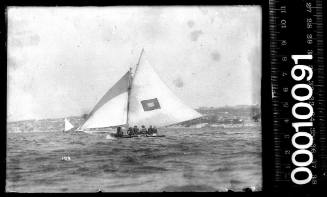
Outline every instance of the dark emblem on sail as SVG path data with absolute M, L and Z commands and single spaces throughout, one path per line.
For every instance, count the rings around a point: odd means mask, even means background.
M 153 99 L 145 100 L 141 101 L 142 106 L 144 110 L 145 111 L 149 111 L 157 109 L 160 109 L 161 108 L 157 98 L 155 98 Z

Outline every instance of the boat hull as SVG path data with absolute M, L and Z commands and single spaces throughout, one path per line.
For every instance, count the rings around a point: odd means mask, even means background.
M 135 135 L 129 136 L 131 135 L 116 136 L 115 135 L 112 137 L 119 138 L 134 138 L 149 137 L 153 138 L 158 137 L 165 137 L 165 135 Z

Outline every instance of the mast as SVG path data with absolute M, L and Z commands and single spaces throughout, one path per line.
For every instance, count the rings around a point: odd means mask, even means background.
M 135 69 L 134 74 L 135 75 L 137 71 L 140 61 L 144 51 L 144 49 L 143 47 L 140 55 L 140 56 L 138 60 L 138 62 Z
M 129 120 L 129 116 L 130 100 L 130 95 L 132 87 L 133 78 L 136 73 L 137 70 L 141 59 L 142 55 L 144 51 L 144 48 L 142 48 L 142 50 L 138 60 L 138 64 L 137 62 L 135 70 L 134 73 L 133 77 L 132 75 L 132 67 L 130 67 L 130 76 L 128 88 L 128 95 L 127 110 L 127 130 L 129 127 L 129 123 L 128 125 Z

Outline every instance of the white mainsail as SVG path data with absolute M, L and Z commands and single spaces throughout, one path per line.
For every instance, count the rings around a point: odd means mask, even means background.
M 92 128 L 101 128 L 106 127 L 144 125 L 147 127 L 151 125 L 153 126 L 160 127 L 169 125 L 201 117 L 199 113 L 185 105 L 181 100 L 174 95 L 159 77 L 145 58 L 141 55 L 141 56 L 135 72 L 133 78 L 131 76 L 131 72 L 127 72 L 102 98 L 93 109 L 85 122 L 80 129 L 84 130 Z
M 66 117 L 64 121 L 65 123 L 65 127 L 64 131 L 68 131 L 72 129 L 73 128 L 75 127 L 69 122 L 67 118 Z
M 143 56 L 140 61 L 137 69 L 135 72 L 131 89 L 130 96 L 130 104 L 128 118 L 129 116 L 128 123 L 130 126 L 137 125 L 144 125 L 147 127 L 151 125 L 158 127 L 165 126 L 197 118 L 202 115 L 194 110 L 183 104 L 181 100 L 175 96 L 159 77 L 149 63 Z

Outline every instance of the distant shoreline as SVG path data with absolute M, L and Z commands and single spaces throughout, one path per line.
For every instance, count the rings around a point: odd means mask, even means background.
M 195 110 L 202 114 L 208 114 L 205 112 L 211 112 L 209 111 L 216 112 L 224 112 L 232 110 L 258 110 L 259 112 L 261 111 L 260 106 L 260 105 L 256 104 L 258 105 L 242 105 L 228 106 L 228 105 L 220 107 L 201 107 L 195 108 Z M 87 114 L 82 114 L 84 115 L 74 115 L 61 117 L 55 118 L 34 119 L 15 120 L 11 121 L 7 121 L 7 125 L 9 123 L 21 122 L 30 121 L 43 121 L 47 120 L 49 121 L 53 120 L 54 121 L 60 119 L 69 118 L 67 119 L 74 118 L 82 118 Z
M 211 107 L 207 108 L 203 107 L 196 109 L 196 110 L 203 115 L 202 117 L 195 119 L 171 125 L 168 128 L 178 127 L 183 128 L 222 127 L 233 127 L 235 128 L 250 124 L 257 122 L 260 122 L 261 114 L 259 106 L 255 106 L 251 105 L 247 106 L 242 105 L 242 106 L 225 107 L 215 108 Z M 68 118 L 71 123 L 77 128 L 83 123 L 86 117 L 85 114 L 81 116 L 74 116 L 58 118 L 53 118 L 34 120 L 36 119 L 28 120 L 23 120 L 19 121 L 7 122 L 7 133 L 19 133 L 42 132 L 56 132 L 64 130 L 64 118 Z

